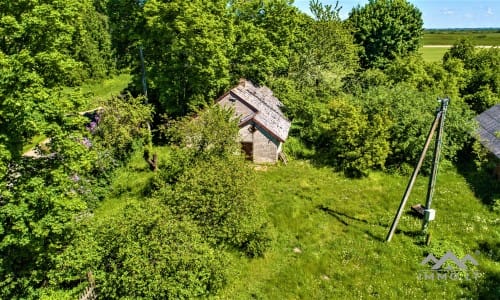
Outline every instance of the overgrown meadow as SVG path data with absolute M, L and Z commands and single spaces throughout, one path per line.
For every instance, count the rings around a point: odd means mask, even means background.
M 346 20 L 340 19 L 341 2 L 331 5 L 312 0 L 308 15 L 286 0 L 218 1 L 43 0 L 39 1 L 0 1 L 0 299 L 91 299 L 91 293 L 102 299 L 363 299 L 498 299 L 500 295 L 500 182 L 491 175 L 500 161 L 477 141 L 474 117 L 500 102 L 500 49 L 475 47 L 480 44 L 498 45 L 496 31 L 490 34 L 471 32 L 424 32 L 422 14 L 417 6 L 405 0 L 378 0 L 353 8 Z M 269 87 L 284 104 L 283 112 L 292 123 L 284 148 L 289 164 L 255 165 L 240 154 L 239 128 L 232 112 L 213 105 L 215 101 L 242 78 Z M 433 205 L 438 215 L 431 223 L 429 236 L 421 234 L 421 219 L 406 208 L 393 240 L 387 244 L 384 240 L 439 105 L 438 98 L 452 99 L 446 117 L 443 149 Z M 408 205 L 424 203 L 432 160 L 428 154 Z M 433 263 L 420 264 L 427 257 L 441 259 L 448 252 L 458 259 L 432 271 Z M 420 47 L 437 39 L 452 46 L 430 54 Z M 469 253 L 478 263 L 459 263 Z

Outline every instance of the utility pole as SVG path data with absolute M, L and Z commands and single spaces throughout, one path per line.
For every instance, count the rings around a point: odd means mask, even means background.
M 433 220 L 435 215 L 435 211 L 431 207 L 435 186 L 437 176 L 441 150 L 444 126 L 445 117 L 447 109 L 449 102 L 449 98 L 440 99 L 441 106 L 440 111 L 442 112 L 440 120 L 439 125 L 438 131 L 435 143 L 434 156 L 433 164 L 432 166 L 431 177 L 429 181 L 427 194 L 425 207 L 425 211 L 422 229 L 425 234 L 428 228 L 429 222 Z
M 145 62 L 143 52 L 143 48 L 141 45 L 139 48 L 140 59 L 141 61 L 142 80 L 143 92 L 145 98 L 146 104 L 148 103 L 148 99 L 146 73 Z
M 439 160 L 439 156 L 441 144 L 444 121 L 444 117 L 449 101 L 449 98 L 444 99 L 440 99 L 441 106 L 438 110 L 430 130 L 429 131 L 425 144 L 418 162 L 413 172 L 402 199 L 385 241 L 390 242 L 394 234 L 405 206 L 424 160 L 434 133 L 439 124 L 438 136 L 436 140 L 436 147 L 434 153 L 433 175 L 431 178 L 431 182 L 429 185 L 427 201 L 432 200 L 432 195 L 435 183 L 435 175 L 437 175 L 437 164 Z M 430 202 L 426 202 L 426 212 L 428 207 L 427 204 L 430 205 Z

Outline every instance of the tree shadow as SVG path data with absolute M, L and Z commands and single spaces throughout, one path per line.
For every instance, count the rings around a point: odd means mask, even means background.
M 363 229 L 356 225 L 356 222 L 364 223 L 364 224 L 380 226 L 382 225 L 378 224 L 373 224 L 368 222 L 367 220 L 356 218 L 342 212 L 336 211 L 330 208 L 323 205 L 317 205 L 316 207 L 320 210 L 327 213 L 328 214 L 333 217 L 342 224 L 346 226 L 352 226 L 366 234 L 372 238 L 381 242 L 385 241 L 384 240 L 383 238 L 374 234 L 368 230 L 363 228 Z M 350 223 L 343 219 L 346 219 L 354 221 Z
M 490 206 L 494 204 L 494 198 L 500 196 L 500 180 L 495 179 L 493 175 L 491 170 L 485 169 L 477 170 L 477 169 L 472 160 L 463 160 L 457 164 L 457 169 L 459 174 L 463 176 L 471 188 L 477 198 L 478 198 L 486 205 Z

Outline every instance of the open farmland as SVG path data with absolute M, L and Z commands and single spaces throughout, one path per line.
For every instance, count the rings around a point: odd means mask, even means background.
M 456 42 L 461 39 L 468 39 L 475 45 L 500 46 L 500 29 L 482 30 L 453 30 L 425 30 L 423 38 L 423 45 L 452 45 Z
M 435 30 L 425 30 L 423 38 L 423 46 L 420 51 L 426 61 L 431 62 L 441 61 L 444 54 L 453 44 L 462 39 L 467 39 L 477 46 L 482 46 L 493 47 L 500 46 L 500 29 L 476 30 Z

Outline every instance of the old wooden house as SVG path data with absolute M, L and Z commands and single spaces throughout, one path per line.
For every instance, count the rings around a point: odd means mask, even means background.
M 496 167 L 494 171 L 495 176 L 500 180 L 500 104 L 498 104 L 485 111 L 476 117 L 479 127 L 478 129 L 479 141 L 489 150 L 496 161 Z
M 233 108 L 237 118 L 239 118 L 240 136 L 242 147 L 248 158 L 252 159 L 256 163 L 275 163 L 281 156 L 283 144 L 287 138 L 291 123 L 284 115 L 281 109 L 283 105 L 273 94 L 271 90 L 264 86 L 258 86 L 247 80 L 240 80 L 239 84 L 227 92 L 216 101 L 216 104 L 226 107 Z

